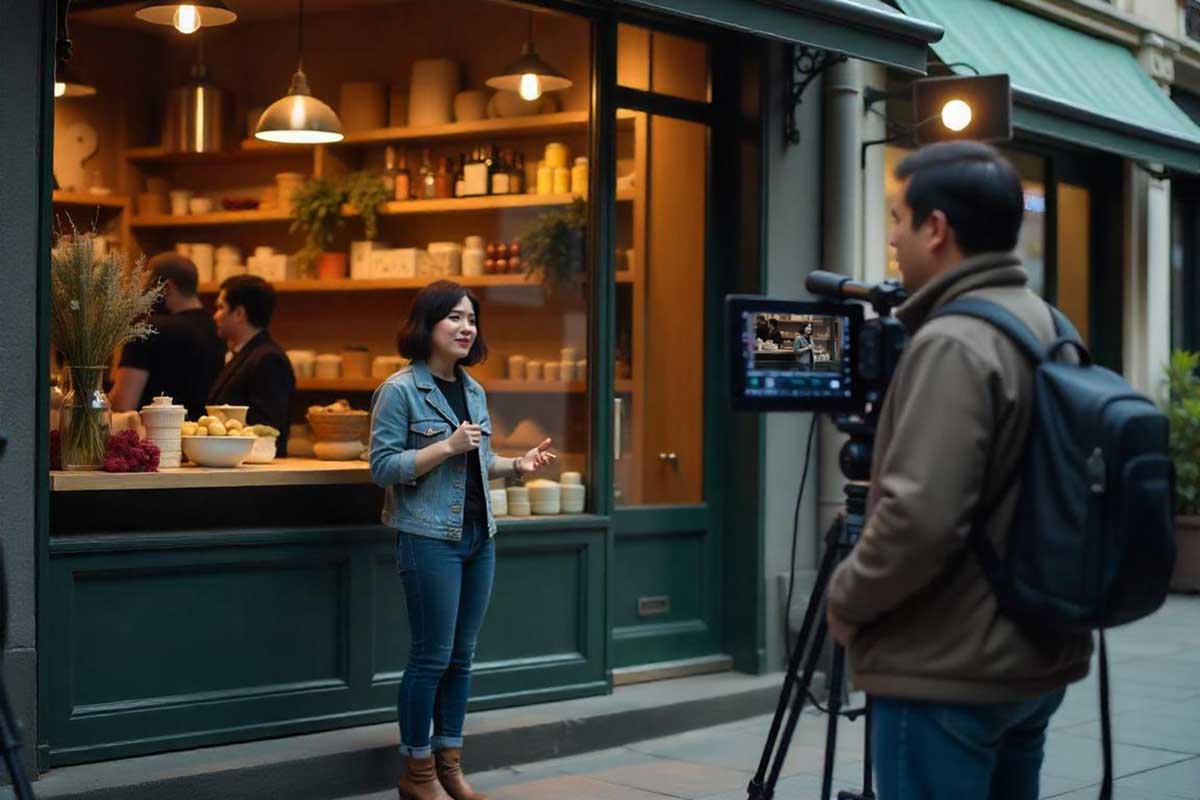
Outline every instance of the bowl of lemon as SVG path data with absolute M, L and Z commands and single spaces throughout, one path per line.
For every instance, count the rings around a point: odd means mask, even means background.
M 181 431 L 181 445 L 183 452 L 192 463 L 205 467 L 231 468 L 240 466 L 250 456 L 258 437 L 237 419 L 220 420 L 214 416 L 205 415 L 195 422 L 184 422 Z

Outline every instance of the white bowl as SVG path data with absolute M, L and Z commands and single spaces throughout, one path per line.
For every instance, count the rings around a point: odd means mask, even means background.
M 223 422 L 229 419 L 235 419 L 245 425 L 249 406 L 221 404 L 222 405 L 206 405 L 205 408 L 207 414 L 214 417 Z
M 207 467 L 236 467 L 242 464 L 250 454 L 257 437 L 253 436 L 181 436 L 181 443 L 184 454 L 196 465 Z
M 273 437 L 261 436 L 256 438 L 250 454 L 247 458 L 245 463 L 254 464 L 264 464 L 273 462 L 277 454 L 277 445 L 278 437 Z

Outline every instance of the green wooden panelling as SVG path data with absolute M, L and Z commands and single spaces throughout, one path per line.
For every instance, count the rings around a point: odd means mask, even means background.
M 393 720 L 397 685 L 407 656 L 408 638 L 401 582 L 394 563 L 394 532 L 380 526 L 356 529 L 258 531 L 255 543 L 239 542 L 229 531 L 70 537 L 54 541 L 49 577 L 52 601 L 44 619 L 58 645 L 44 686 L 49 707 L 44 734 L 49 764 L 56 765 Z M 606 692 L 604 598 L 607 519 L 578 518 L 556 530 L 550 522 L 505 523 L 497 539 L 497 582 L 477 656 L 472 709 L 523 704 Z

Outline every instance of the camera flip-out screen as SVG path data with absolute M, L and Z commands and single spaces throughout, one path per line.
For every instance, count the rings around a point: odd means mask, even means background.
M 732 402 L 735 409 L 750 411 L 846 412 L 861 407 L 863 390 L 858 375 L 858 355 L 854 345 L 863 322 L 863 306 L 851 303 L 789 301 L 756 296 L 731 295 L 726 298 L 727 337 L 730 348 Z

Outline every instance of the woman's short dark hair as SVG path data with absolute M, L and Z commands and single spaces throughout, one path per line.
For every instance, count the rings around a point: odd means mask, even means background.
M 276 301 L 276 293 L 271 284 L 260 276 L 252 275 L 237 275 L 226 279 L 219 287 L 224 292 L 226 304 L 231 312 L 240 306 L 245 309 L 248 322 L 256 328 L 266 328 L 272 319 Z
M 1017 244 L 1024 211 L 1024 198 L 1020 177 L 1013 165 L 991 146 L 973 141 L 952 141 L 929 145 L 904 158 L 894 172 L 899 180 L 909 179 L 904 199 L 912 211 L 912 227 L 918 227 L 935 210 L 942 210 L 954 232 L 957 244 L 965 255 L 997 251 L 1012 251 Z
M 480 300 L 468 289 L 453 281 L 442 280 L 429 284 L 420 290 L 413 300 L 407 321 L 402 328 L 397 339 L 398 353 L 414 361 L 428 361 L 431 348 L 431 336 L 434 326 L 449 315 L 464 297 L 470 299 L 475 315 L 476 335 L 468 355 L 458 362 L 465 366 L 471 366 L 486 360 L 487 348 L 482 331 Z

